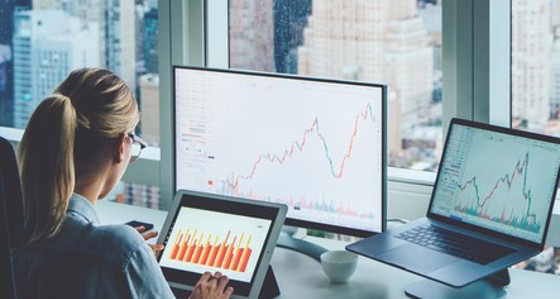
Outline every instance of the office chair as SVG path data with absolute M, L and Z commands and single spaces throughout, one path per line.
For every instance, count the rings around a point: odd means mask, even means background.
M 20 245 L 24 232 L 24 218 L 22 192 L 16 158 L 14 151 L 10 143 L 0 136 L 0 277 L 4 277 L 0 281 L 0 298 L 17 298 L 15 291 L 15 284 L 13 272 L 12 257 L 12 253 L 15 248 Z

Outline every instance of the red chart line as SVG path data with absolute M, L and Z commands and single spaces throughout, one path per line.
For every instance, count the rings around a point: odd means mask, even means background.
M 234 191 L 238 189 L 240 179 L 248 180 L 253 178 L 257 171 L 258 167 L 263 160 L 272 163 L 276 162 L 282 165 L 288 158 L 292 158 L 296 150 L 301 153 L 305 150 L 310 134 L 315 133 L 322 142 L 325 153 L 325 156 L 329 163 L 331 175 L 336 179 L 340 178 L 343 176 L 346 163 L 351 156 L 355 141 L 358 135 L 360 120 L 370 120 L 374 121 L 371 104 L 368 104 L 363 112 L 360 113 L 355 117 L 353 130 L 348 147 L 337 170 L 335 170 L 334 163 L 329 151 L 328 143 L 325 136 L 320 132 L 319 119 L 316 117 L 310 127 L 305 130 L 301 140 L 301 142 L 293 142 L 289 149 L 285 150 L 281 155 L 277 155 L 265 154 L 259 155 L 253 164 L 250 171 L 247 175 L 238 175 L 232 183 L 226 180 L 226 184 L 230 185 Z

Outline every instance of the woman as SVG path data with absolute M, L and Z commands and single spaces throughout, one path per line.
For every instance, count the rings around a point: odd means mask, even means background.
M 19 298 L 174 298 L 154 257 L 154 250 L 161 250 L 161 246 L 149 247 L 138 231 L 125 225 L 100 226 L 94 207 L 97 200 L 106 196 L 120 180 L 129 163 L 136 159 L 145 144 L 133 133 L 140 117 L 138 107 L 130 90 L 122 80 L 107 70 L 96 68 L 84 68 L 71 73 L 51 95 L 41 102 L 30 118 L 19 148 L 19 158 L 25 205 L 26 243 L 16 252 L 15 261 L 16 284 Z M 193 291 L 191 298 L 228 298 L 234 290 L 227 286 L 228 278 L 219 274 L 204 273 Z M 145 234 L 146 239 L 156 236 Z

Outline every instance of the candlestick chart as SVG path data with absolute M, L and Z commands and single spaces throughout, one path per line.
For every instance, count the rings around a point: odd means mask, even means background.
M 490 189 L 482 193 L 479 183 L 476 176 L 474 176 L 458 187 L 460 191 L 455 209 L 457 211 L 473 216 L 533 232 L 538 233 L 541 228 L 541 223 L 536 219 L 536 215 L 532 210 L 532 196 L 530 187 L 527 186 L 527 176 L 530 157 L 528 151 L 524 156 L 522 160 L 518 160 L 510 172 L 500 177 L 492 184 Z
M 556 188 L 556 181 L 560 160 L 560 152 L 556 144 L 502 133 L 456 126 L 448 138 L 431 207 L 431 212 L 517 237 L 539 242 L 542 237 Z
M 351 86 L 326 82 L 245 76 L 242 80 L 226 80 L 222 76 L 219 88 L 203 87 L 207 84 L 217 87 L 216 83 L 194 84 L 190 81 L 178 86 L 177 91 L 186 96 L 177 105 L 178 117 L 176 121 L 177 188 L 273 202 L 285 203 L 289 206 L 288 218 L 367 230 L 380 231 L 382 226 L 383 180 L 385 157 L 383 105 L 381 89 L 368 86 Z

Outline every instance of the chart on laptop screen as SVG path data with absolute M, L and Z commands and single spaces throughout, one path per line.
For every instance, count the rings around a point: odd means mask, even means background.
M 369 230 L 381 231 L 382 171 L 382 107 L 382 90 L 364 86 L 350 87 L 339 84 L 301 81 L 237 75 L 215 76 L 210 72 L 208 77 L 200 76 L 176 81 L 176 132 L 177 188 L 283 203 L 289 205 L 288 217 Z
M 558 145 L 537 140 L 458 125 L 455 125 L 449 138 L 432 206 L 432 212 L 539 243 L 544 233 L 544 227 L 554 191 L 560 158 Z

